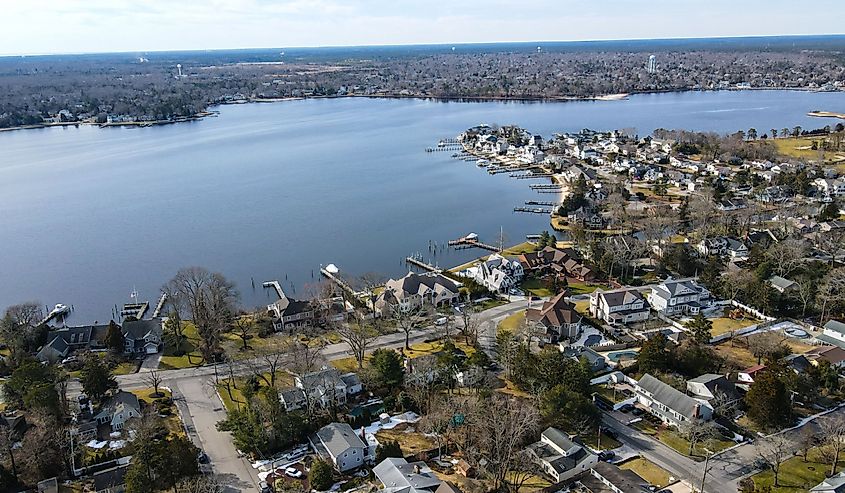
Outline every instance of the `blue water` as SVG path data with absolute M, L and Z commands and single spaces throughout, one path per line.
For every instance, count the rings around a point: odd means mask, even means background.
M 444 243 L 474 230 L 487 242 L 496 242 L 502 228 L 510 244 L 548 227 L 546 217 L 512 213 L 512 208 L 532 199 L 550 200 L 528 189 L 529 181 L 490 175 L 472 164 L 451 160 L 451 152 L 424 153 L 424 149 L 477 123 L 517 124 L 545 136 L 560 131 L 633 127 L 643 135 L 658 127 L 730 132 L 754 126 L 762 133 L 773 127 L 819 127 L 836 121 L 804 116 L 810 109 L 845 111 L 845 94 L 762 91 L 641 95 L 615 102 L 539 103 L 467 103 L 418 100 L 333 99 L 221 107 L 219 117 L 191 123 L 147 128 L 56 128 L 0 133 L 0 308 L 26 300 L 74 305 L 73 323 L 110 319 L 112 306 L 129 301 L 129 293 L 136 287 L 140 298 L 155 303 L 160 288 L 181 266 L 200 265 L 221 272 L 238 284 L 245 307 L 263 306 L 271 296 L 260 288 L 261 281 L 279 278 L 290 292 L 302 297 L 312 289 L 321 264 L 335 263 L 350 277 L 373 271 L 393 277 L 406 271 L 401 259 L 417 251 L 443 266 L 457 265 L 481 253 L 468 251 L 429 254 L 429 241 Z

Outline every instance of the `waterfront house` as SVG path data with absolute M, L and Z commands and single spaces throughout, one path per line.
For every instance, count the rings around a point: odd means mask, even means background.
M 141 416 L 141 405 L 136 395 L 132 393 L 120 390 L 110 397 L 106 399 L 99 412 L 94 415 L 94 419 L 98 425 L 109 424 L 113 431 L 119 431 L 123 429 L 127 421 L 133 418 L 137 418 Z
M 591 315 L 595 318 L 604 321 L 610 325 L 615 326 L 644 321 L 649 318 L 650 308 L 648 302 L 640 291 L 635 288 L 621 288 L 608 291 L 597 290 L 591 293 L 589 309 Z
M 273 317 L 273 322 L 274 330 L 279 331 L 291 331 L 297 328 L 312 326 L 315 317 L 313 304 L 308 301 L 303 301 L 292 299 L 284 296 L 268 306 L 268 311 Z
M 576 443 L 566 434 L 557 428 L 549 427 L 541 433 L 540 440 L 528 446 L 527 450 L 534 460 L 548 476 L 552 478 L 554 483 L 558 483 L 574 477 L 585 472 L 598 463 L 598 457 L 584 447 Z
M 735 385 L 722 375 L 714 374 L 705 374 L 687 381 L 687 393 L 694 398 L 706 401 L 711 404 L 716 403 L 720 405 L 728 404 L 736 402 L 740 400 L 741 396 Z
M 484 261 L 465 270 L 464 274 L 486 287 L 490 291 L 496 293 L 506 292 L 510 289 L 516 286 L 519 281 L 523 278 L 524 272 L 522 264 L 518 261 L 508 259 L 498 254 L 493 254 Z
M 532 273 L 539 276 L 551 274 L 560 278 L 571 277 L 580 281 L 591 281 L 595 279 L 595 274 L 592 269 L 583 264 L 580 255 L 571 248 L 560 249 L 548 246 L 541 250 L 522 254 L 518 258 L 526 273 Z
M 410 272 L 407 275 L 397 280 L 392 279 L 387 282 L 383 291 L 376 302 L 376 307 L 382 315 L 390 315 L 391 306 L 398 305 L 402 311 L 412 311 L 424 305 L 440 306 L 452 304 L 460 300 L 460 284 L 440 274 L 433 273 L 421 274 Z
M 529 308 L 526 312 L 525 319 L 543 331 L 543 342 L 553 344 L 563 339 L 574 341 L 580 336 L 583 317 L 577 312 L 572 304 L 565 300 L 566 292 L 564 291 L 542 304 L 541 308 Z
M 108 330 L 108 325 L 88 325 L 82 326 L 66 327 L 49 331 L 47 337 L 47 342 L 39 351 L 35 356 L 40 362 L 53 363 L 57 363 L 74 351 L 85 349 L 95 349 L 104 347 L 103 340 Z
M 639 404 L 643 406 L 648 412 L 661 419 L 664 423 L 678 427 L 693 420 L 701 420 L 708 421 L 712 419 L 713 409 L 707 401 L 696 399 L 681 392 L 649 374 L 645 374 L 635 386 L 636 397 Z
M 122 332 L 124 337 L 125 349 L 125 354 L 155 354 L 161 351 L 163 344 L 163 334 L 162 319 L 157 318 L 155 319 L 145 320 L 125 321 L 122 326 Z
M 712 305 L 710 292 L 705 288 L 697 283 L 692 277 L 686 279 L 668 280 L 657 286 L 653 286 L 647 300 L 655 310 L 667 315 L 678 314 L 698 314 L 701 308 Z
M 309 442 L 317 454 L 328 461 L 342 474 L 360 468 L 372 460 L 368 447 L 362 438 L 355 433 L 348 423 L 330 423 L 309 437 Z
M 389 493 L 433 493 L 438 489 L 442 482 L 428 466 L 423 461 L 409 463 L 403 458 L 386 458 L 373 468 L 373 473 L 383 485 L 380 492 Z

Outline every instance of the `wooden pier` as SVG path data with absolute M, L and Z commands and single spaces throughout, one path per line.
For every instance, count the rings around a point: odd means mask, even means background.
M 149 308 L 149 302 L 142 302 L 140 303 L 130 303 L 124 304 L 120 312 L 121 318 L 125 318 L 131 316 L 140 321 Z
M 442 273 L 442 270 L 435 266 L 433 266 L 415 257 L 410 256 L 405 258 L 406 263 L 410 264 L 430 272 L 433 272 L 438 274 Z
M 519 207 L 514 208 L 514 212 L 526 213 L 545 214 L 550 215 L 554 209 L 537 208 Z
M 272 281 L 263 282 L 262 286 L 265 288 L 270 288 L 274 289 L 280 299 L 288 298 L 287 297 L 282 288 L 280 284 L 276 279 Z
M 457 240 L 449 240 L 448 245 L 453 247 L 457 250 L 469 248 L 478 248 L 495 252 L 499 252 L 501 250 L 497 247 L 474 240 L 467 240 L 462 238 Z
M 162 293 L 162 294 L 156 306 L 152 315 L 152 318 L 158 318 L 161 314 L 161 310 L 162 312 L 167 297 L 166 293 Z
M 361 293 L 359 293 L 354 290 L 344 281 L 333 274 L 327 271 L 324 267 L 320 267 L 320 273 L 325 277 L 345 291 L 351 294 L 356 297 L 359 297 Z
M 525 202 L 525 205 L 546 206 L 554 207 L 555 206 L 560 205 L 556 202 L 550 201 L 539 201 L 531 200 Z
M 554 175 L 550 173 L 536 173 L 528 172 L 530 173 L 518 174 L 511 174 L 509 177 L 519 179 L 533 179 L 548 178 Z
M 535 190 L 544 189 L 555 189 L 562 190 L 564 186 L 557 184 L 532 184 L 528 187 Z

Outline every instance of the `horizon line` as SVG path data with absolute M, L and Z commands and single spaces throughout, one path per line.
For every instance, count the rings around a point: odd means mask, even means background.
M 161 53 L 186 52 L 245 51 L 285 49 L 336 49 L 349 48 L 408 47 L 469 46 L 477 46 L 507 44 L 582 43 L 632 42 L 645 41 L 719 40 L 732 39 L 838 37 L 845 37 L 845 33 L 821 33 L 817 34 L 758 34 L 719 36 L 662 37 L 652 38 L 603 38 L 560 40 L 497 41 L 418 43 L 372 44 L 330 45 L 274 46 L 236 48 L 176 48 L 157 50 L 84 51 L 80 52 L 19 53 L 0 53 L 0 58 L 16 58 L 62 56 L 103 55 Z

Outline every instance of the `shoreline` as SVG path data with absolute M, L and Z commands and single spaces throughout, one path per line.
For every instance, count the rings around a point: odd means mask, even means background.
M 101 123 L 88 121 L 49 123 L 0 128 L 0 133 L 14 131 L 85 125 L 97 126 L 101 128 L 118 127 L 148 127 L 198 121 L 220 114 L 212 108 L 221 106 L 256 103 L 261 104 L 318 99 L 364 98 L 377 99 L 414 99 L 447 102 L 512 102 L 535 103 L 598 102 L 627 101 L 631 96 L 655 94 L 701 92 L 773 91 L 793 91 L 798 92 L 835 93 L 844 91 L 822 91 L 810 88 L 782 88 L 754 87 L 747 88 L 697 89 L 692 88 L 656 90 L 588 96 L 443 96 L 384 94 L 360 94 L 304 96 L 273 98 L 258 98 L 210 104 L 205 111 L 189 116 L 166 120 Z M 845 114 L 825 111 L 809 111 L 806 116 L 845 119 Z

